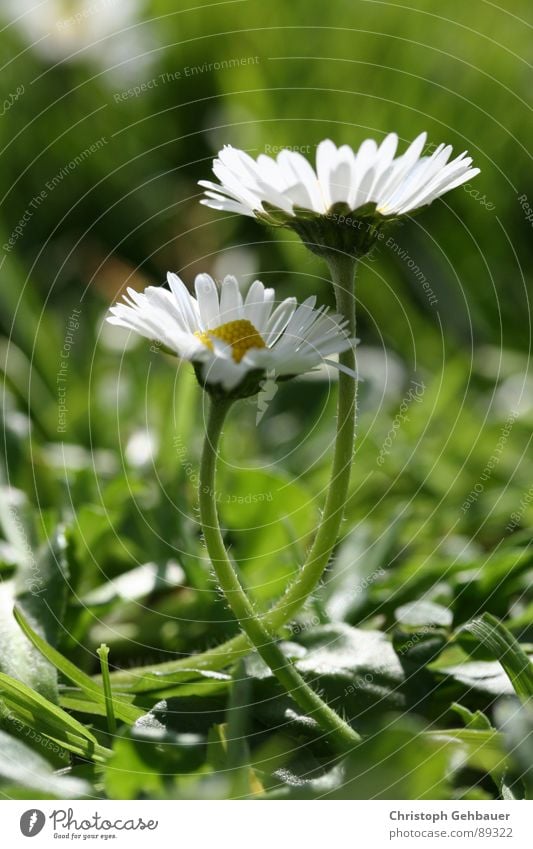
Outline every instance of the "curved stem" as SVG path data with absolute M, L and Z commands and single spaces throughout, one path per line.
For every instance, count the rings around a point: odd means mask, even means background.
M 326 500 L 321 521 L 312 546 L 298 575 L 275 606 L 264 617 L 265 624 L 276 630 L 292 618 L 303 605 L 308 597 L 315 589 L 323 575 L 338 537 L 347 497 L 353 456 L 355 435 L 355 418 L 357 399 L 357 381 L 344 372 L 339 370 L 337 413 L 337 428 L 332 469 Z M 355 262 L 350 256 L 340 254 L 329 262 L 335 294 L 337 309 L 347 320 L 350 337 L 355 338 L 356 326 L 354 284 Z M 338 356 L 340 364 L 355 372 L 355 349 L 351 348 Z
M 309 686 L 292 664 L 284 655 L 263 623 L 258 617 L 240 582 L 226 550 L 219 524 L 216 502 L 215 480 L 217 448 L 223 424 L 232 401 L 212 399 L 200 469 L 199 503 L 203 534 L 212 565 L 221 588 L 232 611 L 247 637 L 281 684 L 304 711 L 312 717 L 331 738 L 332 744 L 340 751 L 345 751 L 360 741 L 359 735 L 326 704 Z
M 276 631 L 294 616 L 317 586 L 328 563 L 338 536 L 348 491 L 355 436 L 355 417 L 357 398 L 357 382 L 343 372 L 339 372 L 337 412 L 337 426 L 331 475 L 323 513 L 315 538 L 304 563 L 297 576 L 274 606 L 262 616 L 263 623 L 269 630 Z M 241 634 L 213 648 L 190 657 L 164 662 L 156 666 L 158 670 L 167 672 L 183 669 L 220 669 L 249 653 L 249 641 Z M 356 328 L 354 282 L 356 261 L 351 257 L 340 253 L 329 261 L 338 312 L 347 319 L 350 336 L 355 339 Z M 143 673 L 143 668 L 119 671 L 112 674 L 113 681 L 125 685 L 135 682 Z M 339 363 L 355 371 L 355 352 L 351 349 L 339 355 Z

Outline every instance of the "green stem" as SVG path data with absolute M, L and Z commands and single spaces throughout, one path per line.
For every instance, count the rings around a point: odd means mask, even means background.
M 338 536 L 348 491 L 354 446 L 357 381 L 340 371 L 338 389 L 337 426 L 331 475 L 323 513 L 314 541 L 298 575 L 275 605 L 262 618 L 264 625 L 272 631 L 277 631 L 295 615 L 318 584 L 328 563 Z M 170 672 L 193 667 L 201 669 L 220 669 L 248 653 L 249 643 L 245 636 L 241 634 L 213 648 L 189 658 L 165 662 L 157 666 L 157 670 Z M 337 310 L 347 319 L 350 336 L 355 339 L 356 327 L 354 285 L 356 261 L 347 255 L 339 254 L 329 261 L 336 300 Z M 143 674 L 143 667 L 113 674 L 113 679 L 122 684 L 134 682 Z M 340 363 L 350 369 L 355 369 L 355 351 L 349 350 L 339 356 Z
M 304 711 L 310 715 L 331 738 L 332 744 L 340 751 L 345 751 L 361 741 L 359 735 L 326 704 L 307 684 L 292 664 L 284 655 L 261 620 L 257 616 L 248 597 L 243 589 L 226 550 L 219 524 L 216 502 L 215 480 L 217 449 L 222 427 L 232 401 L 212 399 L 200 469 L 199 503 L 202 528 L 207 549 L 220 586 L 232 611 L 249 641 L 255 648 L 281 684 Z
M 337 428 L 331 475 L 321 522 L 310 550 L 298 575 L 275 606 L 264 617 L 265 624 L 274 630 L 278 629 L 295 615 L 318 584 L 328 563 L 338 537 L 347 497 L 354 449 L 357 381 L 340 370 L 338 383 Z M 354 285 L 355 262 L 351 257 L 340 254 L 329 262 L 335 294 L 337 309 L 347 320 L 350 337 L 355 338 L 356 327 Z M 352 348 L 338 356 L 340 364 L 355 372 L 355 350 Z
M 116 722 L 114 712 L 112 691 L 110 679 L 109 666 L 109 647 L 105 644 L 101 644 L 97 651 L 100 661 L 103 688 L 104 692 L 107 720 L 109 734 L 114 735 L 116 732 Z

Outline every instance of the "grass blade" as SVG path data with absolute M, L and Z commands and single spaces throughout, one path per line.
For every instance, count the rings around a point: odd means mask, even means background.
M 99 744 L 97 739 L 91 731 L 59 707 L 31 689 L 21 682 L 11 678 L 0 672 L 0 692 L 5 707 L 4 712 L 12 712 L 20 716 L 25 723 L 39 734 L 43 734 L 58 744 L 84 757 L 94 760 L 100 760 L 106 758 L 109 753 L 107 749 Z
M 106 704 L 105 694 L 99 684 L 62 655 L 34 631 L 24 617 L 20 609 L 14 608 L 15 619 L 26 636 L 48 661 L 54 665 L 68 680 L 77 685 L 84 694 L 92 701 L 105 708 Z M 126 704 L 115 696 L 113 700 L 113 709 L 115 717 L 121 721 L 131 725 L 145 712 L 130 704 Z
M 501 663 L 511 682 L 516 693 L 522 701 L 529 701 L 533 696 L 533 664 L 509 630 L 495 617 L 485 612 L 482 617 L 476 619 L 464 626 L 464 629 L 475 637 L 492 652 L 497 660 Z

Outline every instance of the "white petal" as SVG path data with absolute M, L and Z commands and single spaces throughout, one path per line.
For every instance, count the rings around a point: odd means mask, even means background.
M 385 138 L 381 144 L 377 152 L 374 168 L 374 178 L 371 185 L 368 189 L 368 200 L 377 202 L 379 199 L 379 185 L 384 176 L 391 173 L 390 172 L 398 144 L 398 137 L 396 133 L 390 133 Z
M 331 203 L 343 202 L 347 203 L 350 197 L 355 169 L 355 157 L 351 148 L 346 145 L 342 145 L 337 151 L 336 158 L 336 163 L 330 174 L 329 182 Z
M 264 338 L 266 345 L 270 347 L 275 344 L 280 334 L 284 331 L 287 324 L 296 310 L 297 304 L 296 298 L 292 297 L 286 299 L 276 307 L 267 323 Z
M 222 324 L 237 320 L 243 317 L 243 303 L 237 279 L 231 275 L 227 275 L 222 283 L 220 295 L 220 306 L 219 323 Z
M 388 206 L 392 197 L 408 174 L 412 173 L 420 159 L 421 154 L 426 143 L 427 137 L 427 133 L 423 132 L 413 141 L 405 153 L 393 162 L 390 173 L 387 180 L 382 185 L 380 189 L 379 205 Z
M 288 191 L 295 204 L 307 207 L 305 203 L 301 203 L 295 197 L 304 190 L 308 193 L 310 200 L 309 209 L 319 212 L 323 212 L 323 201 L 316 173 L 309 162 L 299 152 L 284 150 L 279 153 L 277 158 L 280 166 L 285 172 L 290 189 Z M 293 177 L 292 181 L 288 178 L 291 173 Z M 302 195 L 301 200 L 305 200 Z
M 219 160 L 215 160 L 213 167 L 214 172 L 226 190 L 230 190 L 231 194 L 241 202 L 253 208 L 260 208 L 260 201 L 256 193 L 228 168 Z
M 185 285 L 175 273 L 167 272 L 167 281 L 182 313 L 185 325 L 193 334 L 199 328 L 199 315 L 197 303 L 191 295 Z
M 284 194 L 286 196 L 293 206 L 301 207 L 305 209 L 314 210 L 314 202 L 308 187 L 302 183 L 298 182 L 285 189 Z M 321 211 L 321 207 L 319 204 L 319 209 L 315 211 Z
M 318 180 L 322 194 L 323 204 L 322 212 L 326 212 L 332 204 L 330 182 L 330 176 L 336 164 L 337 148 L 331 140 L 327 139 L 318 144 L 316 155 L 316 168 Z
M 219 350 L 206 361 L 202 368 L 202 373 L 205 381 L 215 384 L 220 384 L 229 392 L 238 385 L 246 374 L 247 370 L 245 366 L 234 361 L 231 356 L 221 356 Z
M 257 183 L 262 182 L 271 185 L 276 191 L 283 192 L 288 184 L 283 171 L 275 160 L 265 154 L 261 154 L 257 159 L 258 173 Z
M 274 294 L 273 290 L 265 290 L 263 283 L 257 279 L 251 285 L 246 296 L 243 313 L 244 317 L 252 323 L 260 333 L 265 325 L 265 316 L 269 306 L 268 300 L 265 301 L 265 291 Z
M 312 322 L 315 316 L 313 308 L 316 301 L 315 296 L 311 296 L 299 305 L 289 320 L 281 338 L 276 345 L 286 347 L 295 346 L 295 342 L 301 338 L 309 324 Z
M 220 324 L 219 315 L 219 299 L 216 285 L 210 275 L 204 273 L 197 275 L 195 282 L 195 288 L 202 325 L 202 329 L 212 329 Z
M 219 211 L 223 211 L 232 212 L 245 215 L 252 217 L 256 217 L 254 211 L 251 207 L 247 207 L 237 202 L 228 200 L 219 200 L 209 198 L 200 200 L 201 204 Z
M 467 168 L 471 163 L 462 155 L 452 162 L 448 162 L 451 152 L 451 146 L 439 145 L 430 156 L 422 156 L 427 137 L 426 132 L 418 135 L 403 154 L 395 158 L 398 141 L 396 133 L 389 133 L 378 146 L 372 138 L 363 141 L 356 153 L 346 144 L 338 148 L 329 138 L 318 144 L 316 155 L 316 173 L 311 164 L 299 153 L 286 150 L 280 152 L 276 159 L 261 154 L 255 162 L 248 154 L 228 146 L 222 150 L 212 166 L 221 184 L 205 181 L 200 183 L 206 190 L 202 203 L 216 209 L 256 217 L 269 204 L 294 216 L 294 206 L 325 214 L 334 203 L 345 202 L 355 211 L 368 202 L 376 203 L 378 212 L 384 215 L 398 215 L 430 202 L 444 192 L 466 180 Z M 471 178 L 478 172 L 470 171 Z
M 360 187 L 368 172 L 375 162 L 377 151 L 377 146 L 374 140 L 368 138 L 360 146 L 355 158 L 353 182 L 348 200 L 351 209 L 356 209 L 365 202 L 366 195 L 360 191 Z

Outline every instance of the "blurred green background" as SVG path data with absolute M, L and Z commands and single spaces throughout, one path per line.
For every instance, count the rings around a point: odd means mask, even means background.
M 326 267 L 289 232 L 268 230 L 255 221 L 202 208 L 197 180 L 210 177 L 212 157 L 227 142 L 256 155 L 290 145 L 311 157 L 323 137 L 354 146 L 396 130 L 403 148 L 424 129 L 432 143 L 452 142 L 456 154 L 467 148 L 482 174 L 389 232 L 392 239 L 361 263 L 357 288 L 361 370 L 360 425 L 351 496 L 347 505 L 340 587 L 357 584 L 371 567 L 385 570 L 335 616 L 354 625 L 392 629 L 398 605 L 424 597 L 452 609 L 455 627 L 485 609 L 503 618 L 518 637 L 533 641 L 530 549 L 533 507 L 530 455 L 533 385 L 529 369 L 533 183 L 530 151 L 530 1 L 516 0 L 505 10 L 485 0 L 438 2 L 231 0 L 181 10 L 163 0 L 127 5 L 49 1 L 32 12 L 32 2 L 1 5 L 0 54 L 3 58 L 0 130 L 0 367 L 5 378 L 2 411 L 2 480 L 6 503 L 23 510 L 37 548 L 66 527 L 70 578 L 58 643 L 89 673 L 97 669 L 93 649 L 105 638 L 116 665 L 140 664 L 204 648 L 236 631 L 212 583 L 198 528 L 194 484 L 202 433 L 203 402 L 189 370 L 102 323 L 108 306 L 127 287 L 162 283 L 169 268 L 191 285 L 196 272 L 235 273 L 246 283 L 258 276 L 280 293 L 331 299 Z M 222 518 L 245 582 L 263 606 L 279 594 L 307 548 L 326 482 L 334 421 L 334 386 L 316 377 L 281 387 L 257 426 L 255 405 L 244 403 L 227 426 L 220 479 Z M 107 583 L 149 561 L 162 570 L 161 582 L 120 597 Z M 3 513 L 2 571 L 8 580 L 21 560 L 11 514 Z M 317 601 L 320 622 L 334 615 Z M 426 279 L 435 297 L 431 303 L 420 280 Z M 249 493 L 262 494 L 262 502 L 246 503 Z M 424 388 L 413 401 L 413 381 Z

